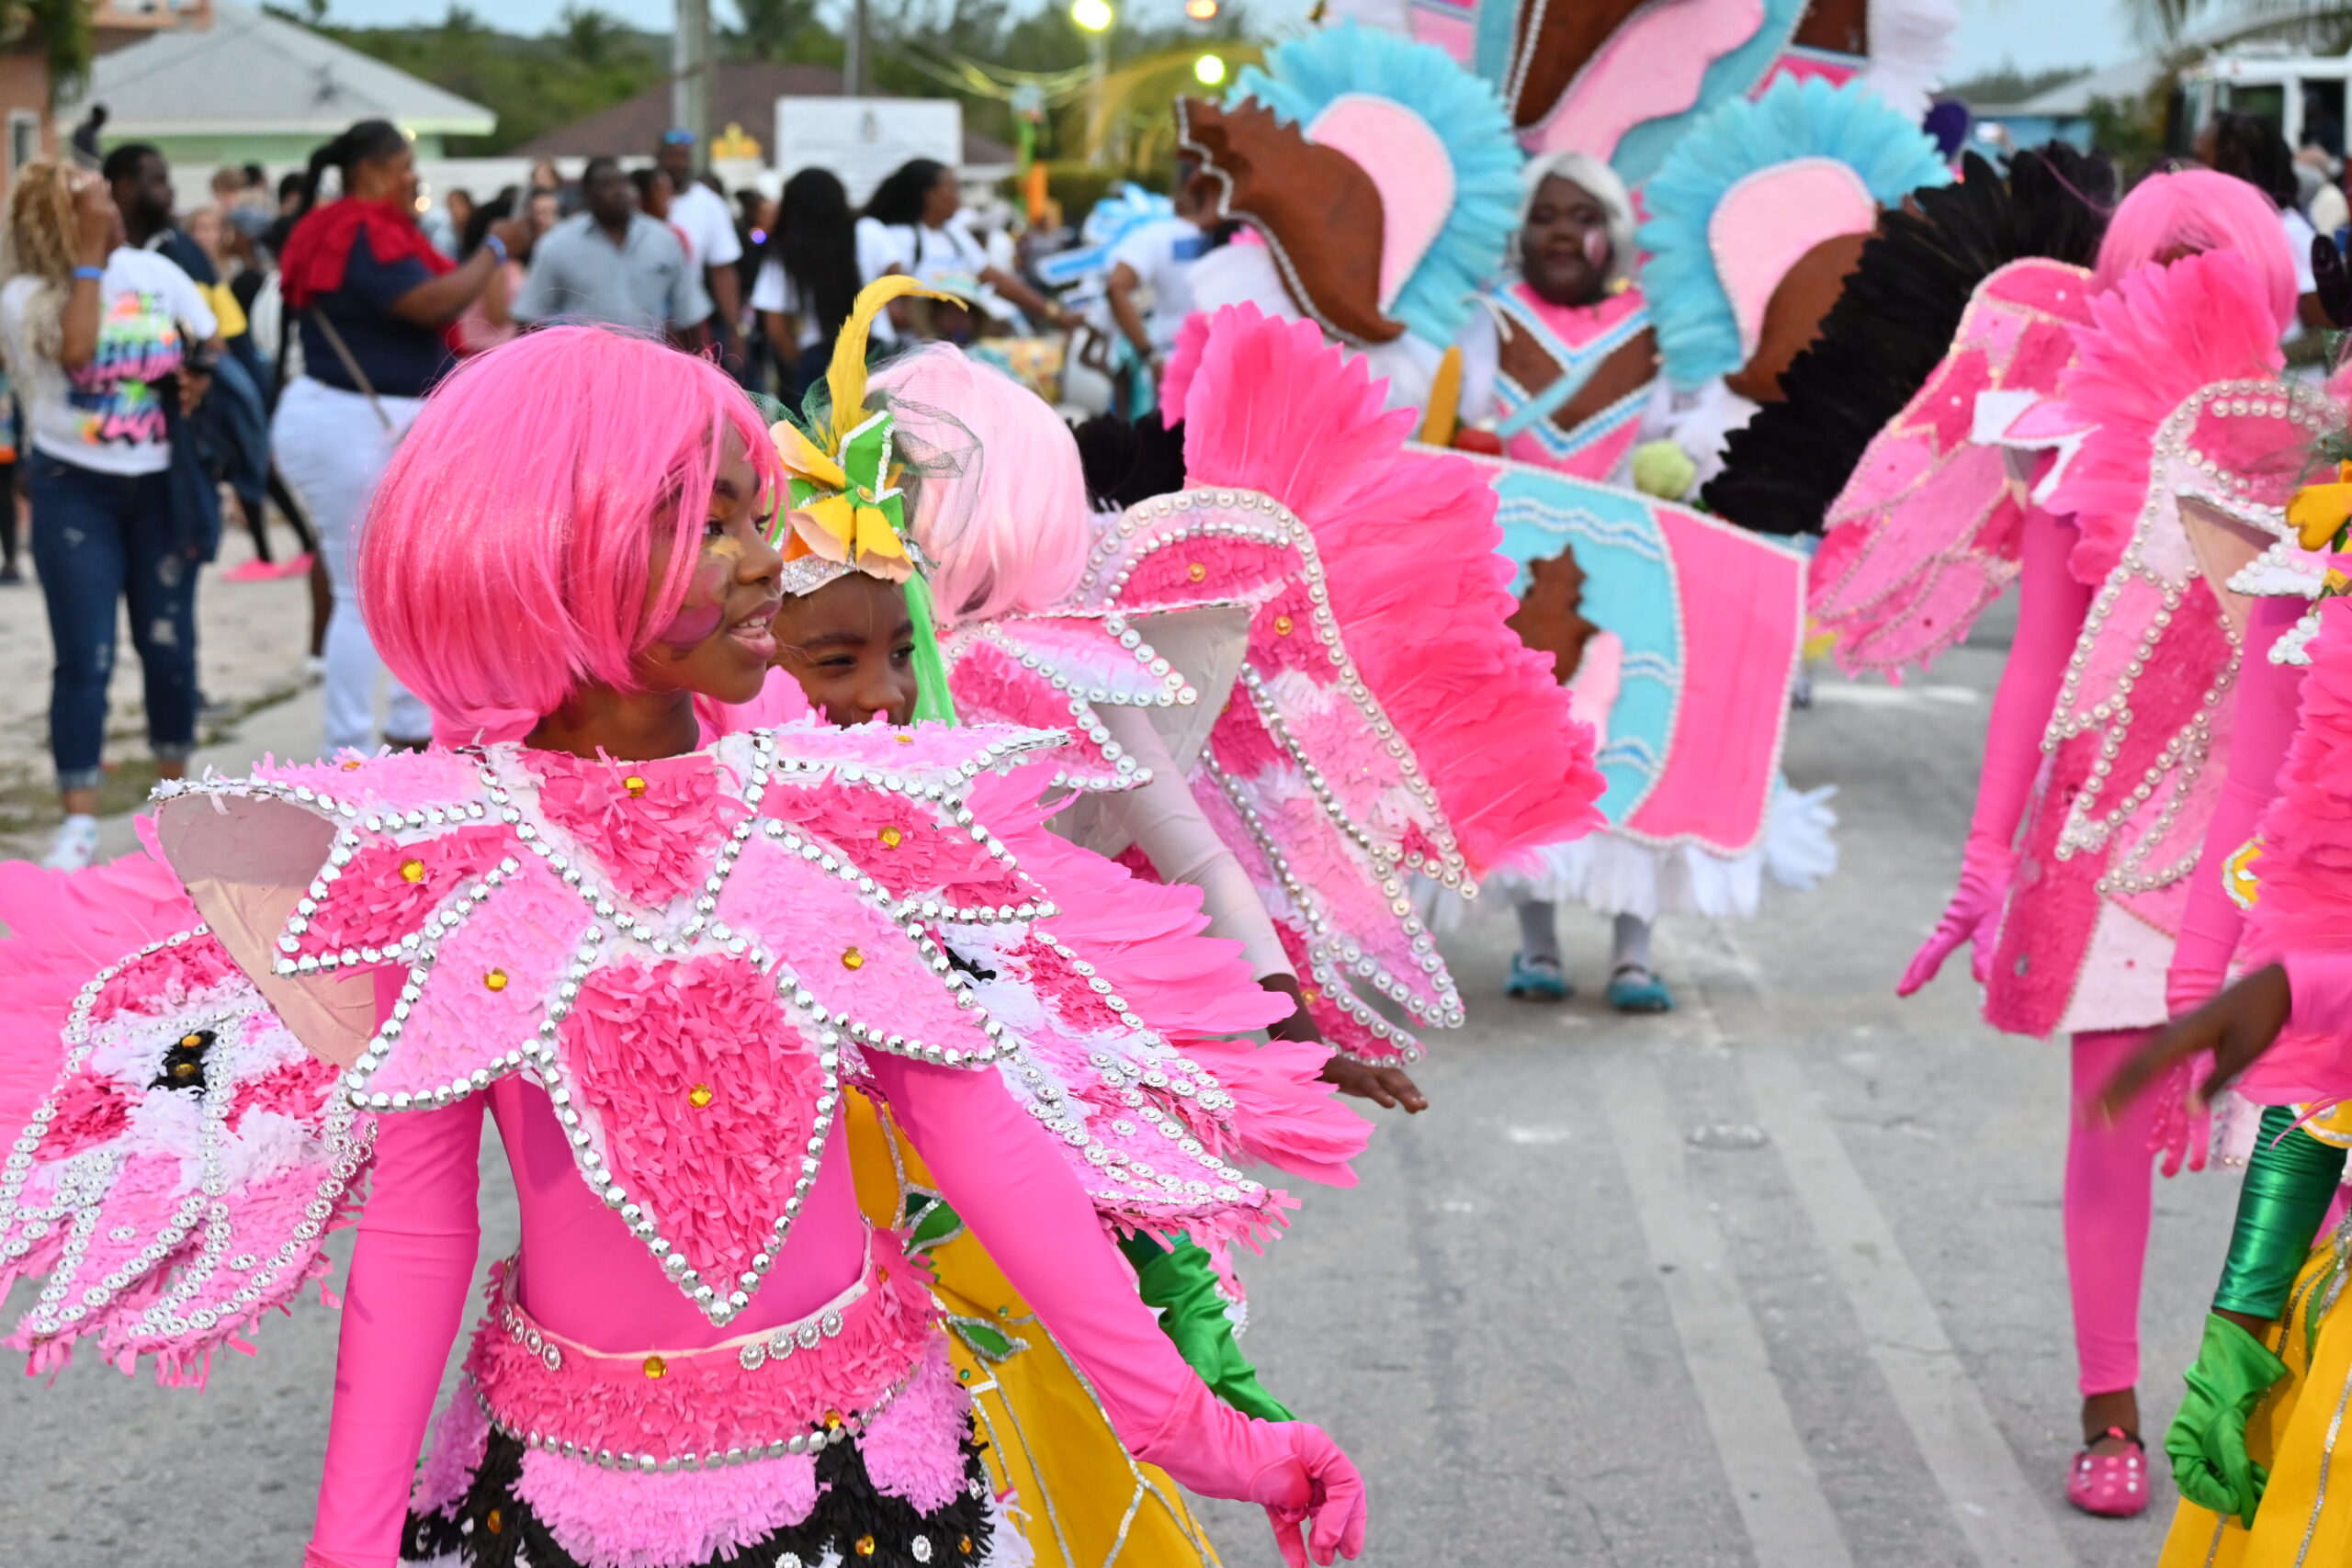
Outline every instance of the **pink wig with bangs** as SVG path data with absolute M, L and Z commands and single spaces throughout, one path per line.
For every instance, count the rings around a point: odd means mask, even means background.
M 2235 249 L 2254 266 L 2283 335 L 2295 320 L 2298 295 L 2296 261 L 2285 236 L 2278 209 L 2262 191 L 2247 182 L 2207 169 L 2188 169 L 2151 175 L 2131 191 L 2111 215 L 2098 257 L 2093 284 L 2100 293 L 2109 292 L 2132 270 L 2177 251 L 2202 252 Z
M 890 396 L 915 462 L 925 448 L 937 448 L 959 459 L 957 472 L 922 477 L 915 486 L 912 523 L 917 542 L 933 563 L 930 581 L 936 615 L 945 626 L 1046 610 L 1076 588 L 1090 542 L 1091 511 L 1076 440 L 1050 405 L 1001 373 L 948 346 L 933 344 L 898 357 L 877 370 L 871 384 Z
M 759 414 L 738 387 L 711 364 L 650 340 L 581 325 L 535 332 L 463 364 L 431 394 L 379 481 L 358 543 L 358 590 L 371 637 L 390 670 L 434 710 L 442 741 L 518 739 L 582 683 L 634 687 L 630 661 L 678 612 L 695 569 L 708 503 L 731 436 L 741 440 L 768 495 L 782 483 L 778 460 Z M 655 536 L 666 529 L 672 541 L 665 580 L 648 592 Z

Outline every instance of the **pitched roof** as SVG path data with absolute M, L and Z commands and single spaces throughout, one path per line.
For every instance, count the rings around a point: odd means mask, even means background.
M 295 24 L 230 0 L 217 0 L 210 28 L 164 30 L 96 59 L 81 103 L 102 102 L 109 107 L 108 135 L 117 138 L 232 133 L 333 135 L 358 119 L 379 118 L 422 134 L 487 134 L 496 127 L 495 112 Z M 59 106 L 61 119 L 78 118 L 82 103 Z
M 819 65 L 739 62 L 718 63 L 714 72 L 711 121 L 716 131 L 733 122 L 771 152 L 775 130 L 775 100 L 781 96 L 829 96 L 842 95 L 844 81 L 840 71 Z M 514 156 L 633 156 L 651 152 L 662 132 L 673 125 L 670 85 L 663 82 L 626 100 L 542 135 L 514 150 Z M 1013 163 L 1015 155 L 1011 147 L 967 130 L 964 137 L 964 163 L 968 165 Z

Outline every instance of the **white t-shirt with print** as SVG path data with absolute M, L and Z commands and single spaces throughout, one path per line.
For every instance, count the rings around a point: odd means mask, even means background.
M 1184 321 L 1194 310 L 1193 293 L 1186 278 L 1192 264 L 1209 250 L 1208 236 L 1196 224 L 1181 218 L 1170 217 L 1145 223 L 1121 240 L 1108 254 L 1109 266 L 1128 265 L 1149 296 L 1150 304 L 1145 319 L 1146 332 L 1155 350 L 1164 353 L 1172 347 Z
M 33 351 L 28 313 L 44 282 L 21 275 L 0 288 L 0 325 L 32 449 L 86 469 L 128 476 L 159 472 L 169 467 L 170 452 L 162 402 L 153 384 L 180 367 L 187 343 L 207 341 L 218 331 L 215 316 L 194 282 L 179 266 L 159 254 L 120 246 L 109 255 L 100 283 L 100 323 L 93 359 L 82 369 L 69 373 L 56 360 Z
M 727 201 L 698 180 L 691 180 L 685 188 L 673 193 L 667 220 L 682 233 L 692 264 L 704 269 L 735 264 L 741 256 L 741 242 Z

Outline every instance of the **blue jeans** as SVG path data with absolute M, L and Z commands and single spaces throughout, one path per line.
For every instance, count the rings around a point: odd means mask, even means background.
M 117 602 L 127 598 L 132 638 L 144 674 L 144 704 L 151 750 L 158 761 L 184 759 L 193 750 L 198 704 L 194 595 L 199 563 L 175 548 L 167 473 L 124 477 L 90 470 L 33 450 L 25 458 L 32 520 L 32 555 L 47 606 L 55 660 L 50 716 L 52 750 L 61 791 L 95 788 L 100 780 L 108 688 L 117 649 Z

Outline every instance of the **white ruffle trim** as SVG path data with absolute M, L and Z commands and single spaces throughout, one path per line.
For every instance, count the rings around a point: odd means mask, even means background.
M 1917 123 L 1926 116 L 1936 90 L 1940 87 L 1954 47 L 1954 35 L 1960 22 L 1960 7 L 1950 0 L 1869 0 L 1868 14 L 1869 59 L 1860 74 L 1860 83 L 1909 121 Z
M 1712 919 L 1751 918 L 1759 907 L 1764 878 L 1793 890 L 1808 890 L 1837 869 L 1836 813 L 1827 806 L 1836 785 L 1799 792 L 1782 781 L 1776 785 L 1761 844 L 1745 853 L 1728 857 L 1695 845 L 1653 846 L 1604 829 L 1570 842 L 1546 846 L 1525 858 L 1534 863 L 1492 874 L 1480 885 L 1480 898 L 1512 903 L 1532 900 L 1582 905 L 1604 915 L 1629 914 L 1649 922 L 1664 915 L 1697 915 Z M 1461 899 L 1442 899 L 1430 917 L 1441 931 L 1460 925 L 1466 912 Z

